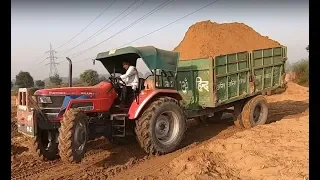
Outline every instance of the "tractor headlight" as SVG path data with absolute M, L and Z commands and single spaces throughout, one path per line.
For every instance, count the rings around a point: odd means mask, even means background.
M 51 97 L 43 96 L 39 96 L 39 102 L 42 103 L 52 103 Z

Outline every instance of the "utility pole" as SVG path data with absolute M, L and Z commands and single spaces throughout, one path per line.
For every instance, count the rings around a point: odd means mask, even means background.
M 49 59 L 50 62 L 47 64 L 51 64 L 50 65 L 49 77 L 53 77 L 54 75 L 58 74 L 58 71 L 56 65 L 59 64 L 54 61 L 58 58 L 56 56 L 55 58 L 55 53 L 57 53 L 56 51 L 52 49 L 52 46 L 50 42 L 50 50 L 45 53 L 49 53 L 49 57 L 45 58 L 48 59 Z

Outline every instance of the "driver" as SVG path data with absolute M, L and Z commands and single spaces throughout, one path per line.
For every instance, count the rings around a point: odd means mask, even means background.
M 121 97 L 121 105 L 123 106 L 125 103 L 127 96 L 128 91 L 132 92 L 132 90 L 134 91 L 138 88 L 139 78 L 137 69 L 133 66 L 127 61 L 124 61 L 122 64 L 124 69 L 126 70 L 126 73 L 120 76 L 121 79 L 125 82 L 126 86 L 122 88 Z

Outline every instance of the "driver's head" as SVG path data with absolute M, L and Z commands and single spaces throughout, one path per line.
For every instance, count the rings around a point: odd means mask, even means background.
M 124 69 L 128 70 L 127 69 L 129 68 L 130 64 L 129 62 L 125 61 L 122 63 Z

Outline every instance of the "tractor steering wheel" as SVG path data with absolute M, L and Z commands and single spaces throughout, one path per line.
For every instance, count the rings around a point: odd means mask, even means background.
M 109 78 L 113 85 L 117 87 L 121 87 L 126 86 L 126 83 L 119 77 L 110 76 Z

